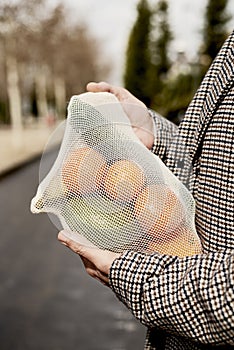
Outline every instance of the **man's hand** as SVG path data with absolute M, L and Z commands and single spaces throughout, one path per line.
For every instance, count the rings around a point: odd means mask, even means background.
M 87 86 L 87 91 L 92 92 L 109 92 L 115 95 L 120 102 L 122 106 L 130 121 L 134 131 L 143 144 L 150 150 L 153 145 L 154 140 L 153 127 L 153 122 L 144 103 L 139 100 L 134 96 L 127 90 L 121 87 L 117 87 L 109 84 L 105 82 L 96 83 L 91 81 Z
M 114 253 L 106 250 L 102 250 L 98 248 L 94 247 L 90 247 L 85 244 L 78 243 L 70 238 L 71 237 L 69 233 L 70 232 L 62 231 L 58 233 L 58 239 L 59 241 L 81 257 L 87 273 L 92 277 L 96 279 L 106 286 L 109 286 L 109 277 L 108 279 L 110 268 L 114 260 L 120 256 L 120 254 Z

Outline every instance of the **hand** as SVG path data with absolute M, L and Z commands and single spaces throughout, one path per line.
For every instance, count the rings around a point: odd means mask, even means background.
M 92 277 L 96 279 L 106 286 L 109 286 L 109 280 L 108 275 L 109 277 L 110 268 L 114 260 L 120 256 L 120 254 L 115 253 L 105 250 L 94 247 L 90 242 L 90 246 L 83 244 L 77 242 L 70 238 L 71 237 L 70 233 L 65 231 L 61 231 L 58 235 L 58 240 L 64 245 L 80 256 L 82 260 L 87 273 Z
M 87 84 L 87 91 L 92 92 L 109 92 L 113 94 L 117 97 L 121 104 L 130 121 L 134 131 L 138 137 L 147 148 L 150 149 L 152 148 L 154 140 L 153 127 L 153 122 L 151 117 L 148 112 L 148 110 L 144 103 L 139 100 L 127 90 L 122 87 L 117 87 L 109 84 L 105 82 L 95 83 L 96 82 L 91 82 Z

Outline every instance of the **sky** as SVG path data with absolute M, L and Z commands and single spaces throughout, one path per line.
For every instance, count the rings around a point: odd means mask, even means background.
M 65 5 L 70 9 L 72 17 L 76 20 L 81 21 L 88 25 L 90 32 L 101 41 L 102 46 L 102 54 L 106 56 L 111 61 L 113 68 L 109 81 L 114 84 L 122 84 L 122 76 L 125 54 L 129 34 L 136 19 L 137 12 L 136 7 L 140 0 L 62 0 Z M 203 16 L 207 0 L 169 0 L 169 21 L 171 29 L 174 33 L 174 37 L 172 48 L 172 53 L 181 50 L 185 51 L 189 59 L 193 58 L 200 43 L 204 15 Z M 234 15 L 234 0 L 229 0 L 229 11 Z M 155 4 L 158 0 L 149 0 L 149 4 Z

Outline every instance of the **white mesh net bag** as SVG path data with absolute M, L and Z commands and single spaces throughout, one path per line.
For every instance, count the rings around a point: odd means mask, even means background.
M 201 245 L 194 226 L 194 217 L 195 207 L 193 198 L 184 185 L 173 175 L 159 158 L 148 150 L 139 140 L 133 131 L 130 122 L 121 105 L 112 93 L 99 93 L 86 93 L 72 97 L 68 106 L 68 114 L 65 131 L 57 158 L 48 174 L 39 185 L 36 195 L 31 202 L 31 212 L 36 213 L 45 212 L 55 214 L 64 229 L 72 233 L 74 239 L 80 240 L 80 234 L 93 245 L 116 252 L 122 252 L 127 249 L 144 252 L 157 252 L 181 257 L 201 253 Z

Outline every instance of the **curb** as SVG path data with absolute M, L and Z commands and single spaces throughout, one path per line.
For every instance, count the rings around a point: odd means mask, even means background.
M 30 155 L 23 160 L 18 162 L 7 168 L 0 170 L 0 180 L 7 176 L 19 170 L 28 165 L 41 159 L 42 155 L 43 155 L 43 151 L 41 151 L 30 156 Z M 59 149 L 59 145 L 55 145 L 49 149 L 46 153 L 49 154 Z
M 18 163 L 17 162 L 11 166 L 7 168 L 0 170 L 0 180 L 9 175 L 13 173 L 27 165 L 36 161 L 40 159 L 42 155 L 42 153 L 37 154 L 33 155 L 30 158 L 30 156 L 26 159 Z

